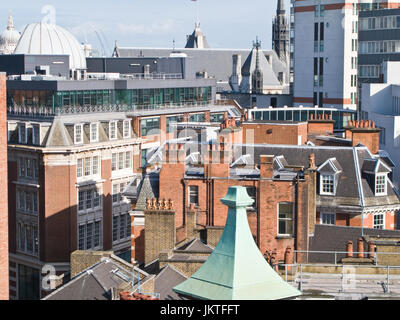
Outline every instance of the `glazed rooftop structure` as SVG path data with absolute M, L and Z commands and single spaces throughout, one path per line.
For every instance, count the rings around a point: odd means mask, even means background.
M 29 24 L 24 31 L 13 54 L 0 56 L 0 70 L 7 72 L 7 109 L 9 115 L 27 116 L 52 116 L 64 113 L 126 111 L 167 109 L 185 106 L 206 106 L 215 103 L 216 80 L 205 76 L 198 78 L 193 69 L 193 64 L 190 58 L 178 56 L 160 58 L 156 57 L 120 58 L 86 58 L 83 49 L 69 32 L 60 27 L 43 23 Z
M 72 113 L 76 110 L 81 112 L 86 108 L 90 112 L 152 110 L 186 106 L 205 106 L 213 103 L 215 95 L 215 79 L 197 79 L 188 75 L 184 69 L 185 63 L 184 58 L 152 59 L 156 60 L 163 60 L 161 65 L 173 64 L 175 72 L 167 73 L 159 71 L 127 74 L 113 73 L 85 73 L 81 79 L 65 77 L 69 70 L 66 65 L 63 70 L 54 70 L 63 76 L 50 74 L 52 68 L 56 64 L 69 64 L 65 56 L 19 55 L 0 57 L 0 68 L 11 60 L 19 65 L 18 75 L 9 75 L 7 82 L 7 106 L 9 114 L 26 115 L 54 115 L 67 112 Z M 145 69 L 147 65 L 142 66 L 141 61 L 135 61 L 138 65 Z M 121 64 L 126 64 L 134 59 L 127 61 L 117 61 Z M 37 65 L 45 63 L 50 66 Z

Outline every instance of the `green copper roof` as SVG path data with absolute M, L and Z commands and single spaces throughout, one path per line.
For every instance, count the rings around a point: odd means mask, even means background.
M 275 272 L 262 255 L 254 240 L 250 230 L 245 209 L 254 202 L 248 195 L 245 187 L 230 187 L 226 196 L 221 201 L 229 207 L 226 225 L 219 242 L 210 256 L 200 269 L 188 279 L 172 289 L 178 293 L 199 299 L 220 300 L 273 300 L 293 297 L 301 295 L 300 291 L 287 283 Z

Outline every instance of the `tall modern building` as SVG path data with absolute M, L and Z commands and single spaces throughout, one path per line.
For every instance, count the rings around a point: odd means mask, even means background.
M 378 82 L 381 73 L 379 66 L 384 61 L 395 61 L 399 59 L 400 47 L 397 49 L 400 36 L 398 30 L 400 26 L 400 2 L 396 0 L 317 0 L 292 0 L 293 24 L 293 57 L 291 61 L 294 72 L 294 102 L 295 106 L 312 104 L 316 105 L 358 110 L 360 106 L 359 82 Z
M 305 0 L 301 1 L 295 0 L 293 4 L 294 8 L 294 102 L 294 106 L 307 105 L 316 105 L 347 109 L 357 109 L 357 68 L 358 34 L 357 29 L 358 19 L 357 0 L 353 1 L 341 0 Z
M 272 48 L 274 49 L 278 56 L 283 62 L 288 63 L 289 61 L 289 25 L 284 4 L 284 0 L 277 0 L 277 7 L 276 16 L 273 22 L 272 31 Z
M 359 83 L 376 83 L 380 82 L 380 77 L 382 73 L 381 66 L 382 62 L 387 61 L 400 61 L 400 9 L 381 9 L 369 10 L 366 9 L 359 12 L 359 54 L 358 58 L 359 76 Z

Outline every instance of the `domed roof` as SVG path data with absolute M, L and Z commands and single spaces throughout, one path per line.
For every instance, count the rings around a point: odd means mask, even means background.
M 54 24 L 40 23 L 34 23 L 28 25 L 25 29 L 20 39 L 14 52 L 16 54 L 28 54 L 69 55 L 70 59 L 70 69 L 86 69 L 86 61 L 85 54 L 80 44 L 72 34 L 66 30 Z
M 21 36 L 19 32 L 14 29 L 13 19 L 12 18 L 11 13 L 8 20 L 8 26 L 6 30 L 1 34 L 0 39 L 0 53 L 5 54 L 11 54 L 13 53 L 18 42 Z

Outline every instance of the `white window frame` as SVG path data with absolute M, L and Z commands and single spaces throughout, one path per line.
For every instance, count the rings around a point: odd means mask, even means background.
M 320 214 L 320 224 L 327 225 L 336 225 L 336 213 L 322 212 Z M 328 223 L 324 223 L 323 220 L 324 215 L 331 215 L 329 216 L 333 215 L 334 219 L 333 217 L 333 221 L 334 223 L 332 224 Z
M 281 202 L 277 204 L 277 235 L 280 236 L 288 237 L 292 237 L 294 236 L 295 228 L 295 207 L 293 202 Z M 282 204 L 291 204 L 292 206 L 292 219 L 291 217 L 292 223 L 292 229 L 293 233 L 291 234 L 285 234 L 279 233 L 279 224 L 280 220 L 283 220 L 290 221 L 290 219 L 284 219 L 279 217 L 280 209 L 280 205 Z
M 378 172 L 375 176 L 375 195 L 378 196 L 382 196 L 387 195 L 387 175 L 385 173 L 381 174 L 378 174 Z M 378 178 L 382 178 L 383 177 L 384 179 L 384 190 L 380 192 L 377 191 L 377 184 Z
M 24 123 L 20 122 L 22 123 L 18 123 L 18 131 L 19 143 L 24 144 L 28 143 L 27 142 L 27 130 L 26 123 Z M 23 131 L 22 133 L 22 129 L 23 127 Z
M 118 127 L 117 125 L 118 121 L 110 121 L 109 124 L 109 139 L 112 140 L 117 140 L 118 135 L 117 131 Z M 112 135 L 112 131 L 111 129 L 113 125 L 115 126 L 115 130 L 114 135 Z
M 40 124 L 32 124 L 32 144 L 35 145 L 40 145 L 40 128 L 41 128 Z M 37 138 L 37 139 L 35 138 L 36 136 Z M 35 133 L 36 131 L 36 135 Z
M 99 123 L 95 122 L 96 123 L 90 123 L 90 142 L 98 142 L 99 140 Z M 93 128 L 95 131 L 95 135 L 93 135 Z
M 83 124 L 75 124 L 74 127 L 74 144 L 83 144 Z M 80 127 L 81 132 L 80 139 L 76 139 L 78 138 L 77 133 L 77 128 Z
M 199 206 L 199 187 L 196 185 L 191 185 L 193 186 L 188 186 L 188 201 L 189 205 L 192 204 L 191 199 L 191 188 L 195 188 L 197 191 L 197 203 L 194 203 L 194 204 L 196 207 Z
M 325 174 L 321 173 L 320 176 L 320 194 L 323 195 L 335 195 L 336 188 L 335 185 L 335 175 L 333 174 Z M 324 177 L 332 177 L 333 191 L 331 192 L 325 192 L 324 189 Z
M 373 228 L 376 229 L 385 229 L 385 225 L 386 221 L 385 213 L 380 212 L 378 213 L 374 213 L 373 216 Z M 375 222 L 375 218 L 376 216 L 380 216 L 384 217 L 382 219 L 382 224 L 376 225 Z M 382 228 L 378 228 L 375 226 L 382 226 Z
M 131 138 L 131 121 L 129 120 L 124 120 L 123 123 L 123 138 Z M 128 126 L 128 128 L 126 128 L 126 123 Z

